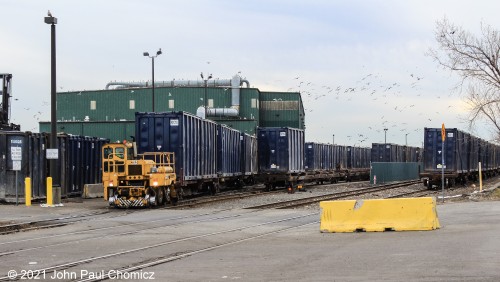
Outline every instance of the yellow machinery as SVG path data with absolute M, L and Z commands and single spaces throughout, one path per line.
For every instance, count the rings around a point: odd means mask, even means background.
M 133 143 L 125 142 L 123 144 L 119 143 L 107 144 L 102 147 L 102 161 L 104 193 L 104 198 L 108 200 L 110 206 L 123 207 L 161 206 L 167 203 L 177 203 L 177 195 L 175 186 L 176 178 L 173 153 L 162 152 L 135 154 L 135 147 Z

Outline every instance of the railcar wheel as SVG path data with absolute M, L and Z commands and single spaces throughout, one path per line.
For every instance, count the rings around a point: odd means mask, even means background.
M 271 191 L 272 185 L 268 183 L 266 183 L 265 186 L 265 191 L 267 192 Z
M 177 197 L 174 197 L 170 198 L 170 203 L 174 206 L 176 206 L 178 204 L 179 198 Z
M 208 192 L 209 190 L 210 195 L 215 195 L 217 192 L 217 188 L 215 184 L 211 183 L 209 184 L 207 184 Z
M 163 187 L 159 187 L 156 192 L 156 205 L 159 206 L 163 206 L 165 203 L 165 192 Z

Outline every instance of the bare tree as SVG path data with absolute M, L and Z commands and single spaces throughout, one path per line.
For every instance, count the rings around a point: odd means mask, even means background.
M 500 45 L 500 33 L 489 25 L 485 25 L 481 22 L 481 35 L 477 37 L 469 32 L 460 27 L 454 25 L 445 18 L 436 23 L 435 38 L 439 45 L 439 50 L 432 49 L 427 53 L 443 67 L 457 73 L 462 78 L 458 86 L 466 95 L 466 100 L 470 107 L 470 111 L 469 122 L 471 127 L 480 120 L 487 120 L 494 129 L 495 133 L 495 138 L 500 142 L 500 71 L 499 67 Z

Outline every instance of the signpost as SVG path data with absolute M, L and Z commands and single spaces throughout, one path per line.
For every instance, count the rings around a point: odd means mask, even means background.
M 11 139 L 11 148 L 10 146 L 11 152 L 12 168 L 15 172 L 15 179 L 16 199 L 16 204 L 17 206 L 19 202 L 18 197 L 18 173 L 21 169 L 22 157 L 22 140 L 13 139 L 12 141 Z
M 445 158 L 444 155 L 445 155 L 444 146 L 444 145 L 446 137 L 446 131 L 444 123 L 443 122 L 441 130 L 442 144 L 442 148 L 441 152 L 442 156 L 442 165 L 441 163 L 442 171 L 442 200 L 444 204 L 444 182 L 445 184 L 444 177 Z

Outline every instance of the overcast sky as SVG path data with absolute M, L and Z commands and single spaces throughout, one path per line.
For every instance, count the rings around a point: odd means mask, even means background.
M 50 27 L 42 21 L 49 9 L 57 19 L 57 91 L 92 90 L 103 89 L 109 81 L 146 81 L 151 77 L 151 60 L 142 56 L 143 51 L 155 52 L 162 47 L 163 54 L 155 60 L 155 80 L 198 79 L 200 72 L 212 73 L 215 78 L 229 78 L 239 72 L 255 87 L 263 91 L 301 91 L 306 113 L 306 141 L 331 143 L 334 135 L 336 144 L 369 146 L 373 143 L 384 142 L 384 128 L 388 128 L 386 141 L 403 145 L 407 134 L 408 145 L 422 146 L 424 127 L 456 127 L 467 131 L 467 107 L 459 93 L 452 89 L 459 80 L 457 75 L 441 69 L 425 52 L 436 47 L 434 36 L 435 22 L 444 18 L 478 35 L 481 21 L 496 28 L 500 26 L 500 1 L 292 1 L 184 0 L 180 1 L 94 0 L 76 1 L 20 0 L 0 0 L 0 73 L 13 73 L 13 97 L 12 122 L 21 124 L 23 131 L 38 131 L 38 120 L 50 121 Z M 493 139 L 486 124 L 479 124 L 473 133 L 487 140 Z

